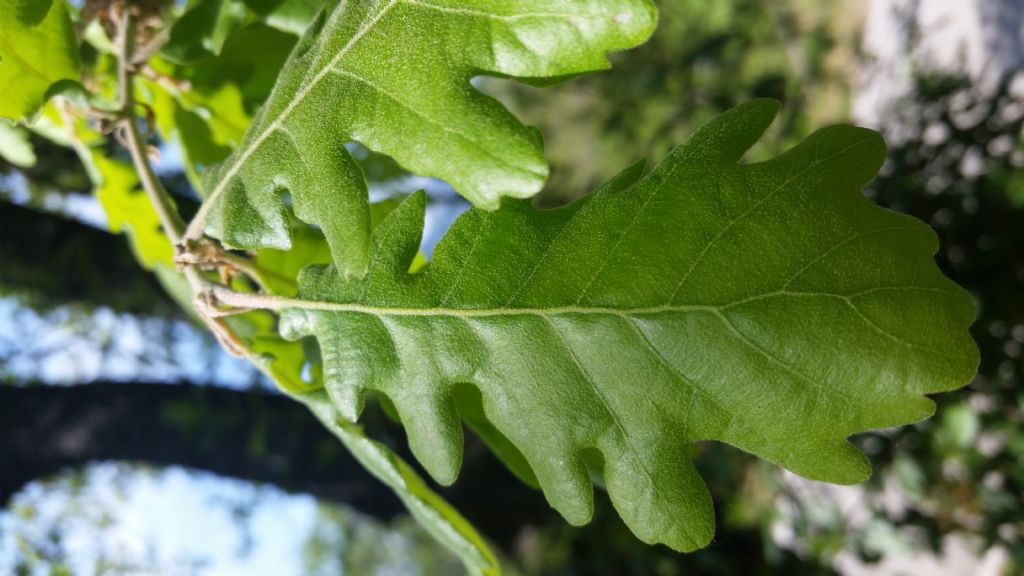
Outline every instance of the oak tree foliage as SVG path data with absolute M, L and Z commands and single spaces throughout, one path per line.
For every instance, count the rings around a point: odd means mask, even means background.
M 368 469 L 396 492 L 414 516 L 475 573 L 496 574 L 501 568 L 481 536 L 396 454 L 364 434 L 357 423 L 369 391 L 403 423 L 414 456 L 439 484 L 455 482 L 461 464 L 463 424 L 477 432 L 519 478 L 537 488 L 570 523 L 583 525 L 592 517 L 595 481 L 638 539 L 687 552 L 709 544 L 715 527 L 710 495 L 688 456 L 697 441 L 722 441 L 817 481 L 855 483 L 871 474 L 865 457 L 846 440 L 855 433 L 920 421 L 935 410 L 927 395 L 962 387 L 977 369 L 977 351 L 967 332 L 975 313 L 971 298 L 941 274 L 934 261 L 937 237 L 923 222 L 872 205 L 860 192 L 876 175 L 887 153 L 880 135 L 848 125 L 822 129 L 778 158 L 752 164 L 742 158 L 777 116 L 777 102 L 754 100 L 716 118 L 651 169 L 636 163 L 593 193 L 559 209 L 541 210 L 530 203 L 548 175 L 540 134 L 473 86 L 474 76 L 499 76 L 542 86 L 608 67 L 608 53 L 637 46 L 651 34 L 658 16 L 649 0 L 197 0 L 180 9 L 157 2 L 87 2 L 80 11 L 58 1 L 0 0 L 0 116 L 75 149 L 85 163 L 114 229 L 131 233 L 137 256 L 187 308 L 199 301 L 198 314 L 233 351 L 248 357 L 327 426 Z M 128 103 L 143 104 L 159 136 L 182 143 L 186 172 L 199 188 L 201 205 L 187 228 L 176 229 L 159 203 L 160 185 L 147 179 L 143 153 L 133 166 L 111 151 L 109 123 L 138 122 L 138 106 L 118 109 L 119 71 L 134 82 Z M 351 142 L 390 157 L 411 173 L 444 179 L 474 205 L 449 230 L 428 263 L 419 252 L 427 199 L 423 191 L 389 204 L 370 204 L 365 174 L 351 152 Z M 132 46 L 146 58 L 126 67 L 124 45 Z

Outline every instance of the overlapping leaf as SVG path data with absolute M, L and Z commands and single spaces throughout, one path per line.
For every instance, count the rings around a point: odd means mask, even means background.
M 270 25 L 281 30 L 301 35 L 327 2 L 323 0 L 246 0 L 246 4 L 257 14 Z
M 749 165 L 737 162 L 775 117 L 777 104 L 759 100 L 722 115 L 642 179 L 639 165 L 628 170 L 600 191 L 564 208 L 542 212 L 525 201 L 508 200 L 495 213 L 474 209 L 459 219 L 436 250 L 434 263 L 420 275 L 407 272 L 422 233 L 423 195 L 413 196 L 375 231 L 370 268 L 364 280 L 343 281 L 332 268 L 309 268 L 300 280 L 300 299 L 283 302 L 282 328 L 289 337 L 314 335 L 320 343 L 326 388 L 340 415 L 355 420 L 367 389 L 383 392 L 398 410 L 415 454 L 438 481 L 452 482 L 461 462 L 462 431 L 456 399 L 465 384 L 478 389 L 490 430 L 520 452 L 551 503 L 572 523 L 585 523 L 592 514 L 592 490 L 585 463 L 601 459 L 607 493 L 626 523 L 641 539 L 688 551 L 706 544 L 713 534 L 713 511 L 707 491 L 687 456 L 689 445 L 702 440 L 724 441 L 810 478 L 842 483 L 861 481 L 870 473 L 866 460 L 846 439 L 853 433 L 916 421 L 931 415 L 934 404 L 923 395 L 965 385 L 977 367 L 977 351 L 967 332 L 975 311 L 970 297 L 941 275 L 933 260 L 936 236 L 920 221 L 870 205 L 859 192 L 880 167 L 886 149 L 878 134 L 846 125 L 824 129 L 776 160 Z
M 494 209 L 502 197 L 528 197 L 540 190 L 547 173 L 537 132 L 524 126 L 494 100 L 474 90 L 469 81 L 476 75 L 508 76 L 536 80 L 554 79 L 606 67 L 606 53 L 640 44 L 652 31 L 656 12 L 648 0 L 508 0 L 500 2 L 462 2 L 450 0 L 365 0 L 345 2 L 321 15 L 295 49 L 271 95 L 236 152 L 204 181 L 210 207 L 206 230 L 232 247 L 288 247 L 289 237 L 282 190 L 290 191 L 297 216 L 323 229 L 341 274 L 363 274 L 368 258 L 370 229 L 363 175 L 343 145 L 353 140 L 393 157 L 413 172 L 444 178 L 478 206 Z
M 55 84 L 63 80 L 77 80 L 79 56 L 73 29 L 63 0 L 0 0 L 0 91 L 0 116 L 17 121 L 35 112 L 43 103 L 47 94 Z
M 188 62 L 219 53 L 229 34 L 240 26 L 245 21 L 246 15 L 245 5 L 233 0 L 200 0 L 186 10 L 170 29 L 168 42 L 162 47 L 161 52 L 168 58 L 176 62 Z
M 161 50 L 162 54 L 175 62 L 190 63 L 219 54 L 230 35 L 246 24 L 254 20 L 262 21 L 275 28 L 296 35 L 301 35 L 327 2 L 323 0 L 247 0 L 243 3 L 238 0 L 198 0 L 188 7 L 170 28 L 168 41 Z
M 245 112 L 238 88 L 232 84 L 225 84 L 215 92 L 178 91 L 160 83 L 146 80 L 141 83 L 147 90 L 150 104 L 161 139 L 165 141 L 177 141 L 181 148 L 185 173 L 193 184 L 198 186 L 202 169 L 223 161 L 241 138 L 249 119 Z

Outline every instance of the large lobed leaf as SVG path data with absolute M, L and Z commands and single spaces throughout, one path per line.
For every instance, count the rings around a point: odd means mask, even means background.
M 407 273 L 421 234 L 424 196 L 414 195 L 375 231 L 370 268 L 364 280 L 343 281 L 332 268 L 310 267 L 300 279 L 300 300 L 287 301 L 281 328 L 288 337 L 314 335 L 320 343 L 326 389 L 342 417 L 357 419 L 368 388 L 389 397 L 406 427 L 412 450 L 438 482 L 453 482 L 461 462 L 461 416 L 472 425 L 480 420 L 459 411 L 465 383 L 479 390 L 488 438 L 509 461 L 521 452 L 520 476 L 535 476 L 551 504 L 576 525 L 592 516 L 592 490 L 586 463 L 600 462 L 610 499 L 633 532 L 642 539 L 689 551 L 707 544 L 714 532 L 711 498 L 688 457 L 689 445 L 702 440 L 724 441 L 810 478 L 839 483 L 859 482 L 871 473 L 865 457 L 845 440 L 853 433 L 922 420 L 934 411 L 927 394 L 958 388 L 972 377 L 979 358 L 967 331 L 975 313 L 971 298 L 942 275 L 935 264 L 936 235 L 920 221 L 871 205 L 859 191 L 876 173 L 886 153 L 879 135 L 847 125 L 823 129 L 783 156 L 765 163 L 737 163 L 775 117 L 778 104 L 757 100 L 719 117 L 644 178 L 636 165 L 595 194 L 556 210 L 537 210 L 525 201 L 508 200 L 495 212 L 473 209 L 461 217 L 436 249 L 434 263 L 422 274 Z
M 540 189 L 548 173 L 537 132 L 520 123 L 496 101 L 476 91 L 469 82 L 476 75 L 510 76 L 542 82 L 606 67 L 605 53 L 638 45 L 652 32 L 657 13 L 648 0 L 497 0 L 468 2 L 455 0 L 353 0 L 325 10 L 293 51 L 272 93 L 237 150 L 219 169 L 208 171 L 205 187 L 210 208 L 205 230 L 234 248 L 289 247 L 288 222 L 281 190 L 289 191 L 298 217 L 323 229 L 341 275 L 362 275 L 368 261 L 370 226 L 363 175 L 344 145 L 353 140 L 391 156 L 415 173 L 444 178 L 478 206 L 495 209 L 502 197 L 530 197 Z
M 63 0 L 0 0 L 0 85 L 0 116 L 17 121 L 35 112 L 43 103 L 53 85 L 63 80 L 77 80 L 79 57 L 73 28 Z

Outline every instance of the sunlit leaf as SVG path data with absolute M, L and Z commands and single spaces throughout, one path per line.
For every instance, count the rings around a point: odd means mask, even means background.
M 164 141 L 180 144 L 183 157 L 184 170 L 192 183 L 198 186 L 202 173 L 205 168 L 223 161 L 230 153 L 233 145 L 239 141 L 249 118 L 244 109 L 238 89 L 232 84 L 225 84 L 212 93 L 203 93 L 195 91 L 182 91 L 157 82 L 146 81 L 142 84 L 149 90 L 148 99 L 155 118 L 159 134 Z
M 255 23 L 242 27 L 229 36 L 217 57 L 205 59 L 177 70 L 177 77 L 188 81 L 194 90 L 205 93 L 211 93 L 228 84 L 233 84 L 239 89 L 247 111 L 251 112 L 266 100 L 283 65 L 297 40 L 296 36 L 259 23 Z
M 21 167 L 32 167 L 36 162 L 36 157 L 28 137 L 28 133 L 23 127 L 13 126 L 0 119 L 0 157 L 13 165 Z
M 407 273 L 422 231 L 424 195 L 413 195 L 376 230 L 367 277 L 345 281 L 331 267 L 311 267 L 300 278 L 299 298 L 283 302 L 282 329 L 288 337 L 316 336 L 322 351 L 325 386 L 340 416 L 355 421 L 367 389 L 384 393 L 398 410 L 413 452 L 435 479 L 445 484 L 454 481 L 462 458 L 462 427 L 455 397 L 465 385 L 478 390 L 486 420 L 523 455 L 551 504 L 575 525 L 590 520 L 594 500 L 585 462 L 603 461 L 603 479 L 614 506 L 640 539 L 690 551 L 710 542 L 715 517 L 708 492 L 687 456 L 693 442 L 718 439 L 810 478 L 839 483 L 861 482 L 871 472 L 865 457 L 845 439 L 858 432 L 918 421 L 932 414 L 935 404 L 924 395 L 959 388 L 973 376 L 979 357 L 967 330 L 975 314 L 972 299 L 942 275 L 934 261 L 936 235 L 921 221 L 873 206 L 860 192 L 881 166 L 886 147 L 875 132 L 843 125 L 821 130 L 781 157 L 758 164 L 737 163 L 776 116 L 777 103 L 757 100 L 719 117 L 670 155 L 647 177 L 635 165 L 593 195 L 558 210 L 538 210 L 526 201 L 507 201 L 494 213 L 474 208 L 461 217 L 436 249 L 434 262 L 420 274 Z
M 173 268 L 173 247 L 160 226 L 160 220 L 149 199 L 140 187 L 138 177 L 130 164 L 116 160 L 109 159 L 99 153 L 93 155 L 95 193 L 107 216 L 109 229 L 113 232 L 121 232 L 127 234 L 136 257 L 143 266 L 151 269 L 159 263 Z
M 0 0 L 0 116 L 17 121 L 33 113 L 44 103 L 48 93 L 55 84 L 63 80 L 77 80 L 79 57 L 73 29 L 63 0 Z
M 204 187 L 210 207 L 205 230 L 234 248 L 289 247 L 290 241 L 282 189 L 288 189 L 298 218 L 322 227 L 341 275 L 363 274 L 367 263 L 370 227 L 366 189 L 361 171 L 343 145 L 353 140 L 393 157 L 413 172 L 443 178 L 476 204 L 493 210 L 502 197 L 529 197 L 539 190 L 548 174 L 537 132 L 524 126 L 494 100 L 474 90 L 469 81 L 476 75 L 512 76 L 537 81 L 564 77 L 607 67 L 606 53 L 637 45 L 652 32 L 656 13 L 648 0 L 516 0 L 498 3 L 462 3 L 415 0 L 383 0 L 371 2 L 344 2 L 318 19 L 299 43 L 239 149 L 218 171 L 209 171 Z
M 326 0 L 246 0 L 246 4 L 266 21 L 270 26 L 298 35 L 303 33 L 327 2 Z

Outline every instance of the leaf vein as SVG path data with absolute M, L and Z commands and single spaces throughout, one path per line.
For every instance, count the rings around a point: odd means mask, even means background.
M 910 226 L 890 226 L 861 232 L 850 236 L 828 248 L 816 257 L 809 261 L 802 267 L 792 275 L 780 289 L 781 291 L 785 291 L 790 285 L 811 268 L 818 263 L 840 248 L 848 244 L 861 238 L 881 233 L 900 230 L 915 230 L 915 228 Z
M 431 117 L 399 97 L 385 90 L 370 80 L 343 68 L 332 68 L 332 73 L 337 76 L 354 80 L 363 83 L 379 94 L 384 96 L 428 123 L 433 125 L 441 131 L 452 135 L 475 146 L 486 155 L 499 163 L 510 167 L 517 172 L 523 170 L 511 161 L 487 148 L 483 143 L 461 132 L 454 130 L 447 124 L 437 119 Z
M 811 171 L 824 163 L 839 157 L 860 145 L 871 140 L 870 138 L 863 138 L 824 158 L 817 157 L 817 151 L 815 160 L 785 181 L 769 193 L 758 200 L 745 211 L 733 219 L 712 238 L 701 251 L 682 278 L 670 297 L 669 302 L 673 302 L 696 268 L 701 264 L 708 253 L 726 233 L 730 231 L 735 225 L 744 220 L 764 204 L 774 198 L 782 191 Z
M 360 40 L 388 13 L 399 0 L 389 0 L 387 4 L 372 18 L 365 23 L 330 61 L 307 83 L 300 89 L 281 113 L 247 146 L 241 152 L 240 156 L 233 162 L 202 206 L 194 221 L 202 223 L 204 212 L 203 208 L 209 209 L 228 186 L 251 156 L 271 134 L 279 129 L 297 106 L 304 102 L 305 96 L 315 88 L 319 83 L 349 51 Z
M 651 493 L 654 489 L 655 483 L 654 476 L 644 459 L 640 457 L 640 453 L 632 439 L 623 425 L 617 412 L 613 409 L 595 381 L 578 357 L 576 351 L 551 319 L 545 316 L 544 318 L 550 326 L 552 331 L 557 337 L 569 355 L 574 364 L 604 408 L 612 419 L 622 438 L 623 443 L 636 460 L 647 480 L 646 490 Z
M 464 264 L 470 260 L 478 247 L 479 243 L 490 223 L 490 212 L 484 212 L 480 218 L 474 239 L 470 249 L 463 260 Z M 467 266 L 464 265 L 460 267 L 450 286 L 441 302 L 442 307 L 447 303 L 463 280 Z
M 672 374 L 682 382 L 688 385 L 695 393 L 692 397 L 701 396 L 708 400 L 712 405 L 726 413 L 731 413 L 720 401 L 708 391 L 702 387 L 694 380 L 684 374 L 672 364 L 668 360 L 661 351 L 653 343 L 637 324 L 637 319 L 632 316 L 622 318 L 635 332 L 645 347 L 649 348 L 657 360 Z M 684 419 L 688 419 L 689 413 L 694 403 L 692 398 L 689 407 Z M 657 403 L 652 402 L 656 409 L 660 411 L 657 407 Z

